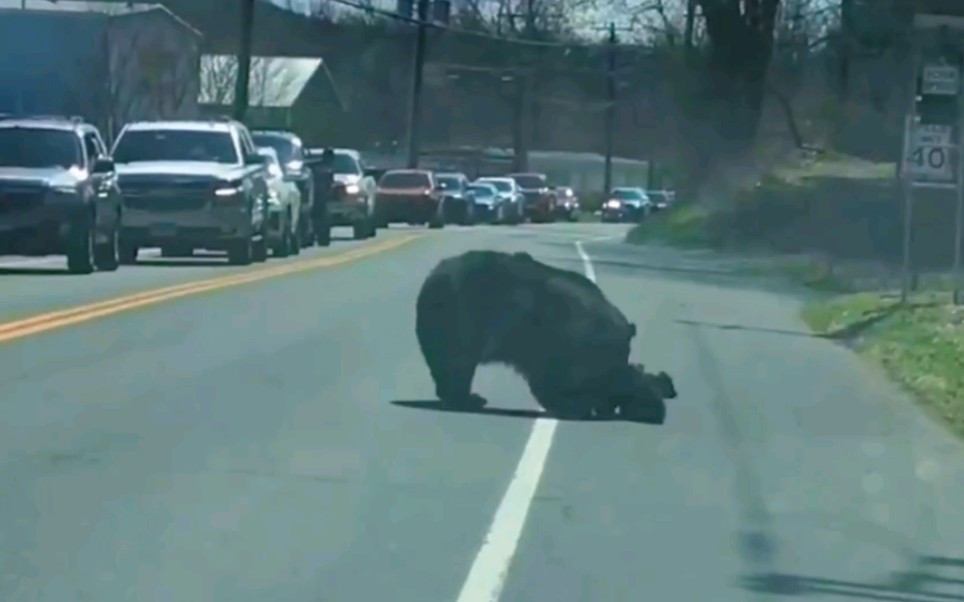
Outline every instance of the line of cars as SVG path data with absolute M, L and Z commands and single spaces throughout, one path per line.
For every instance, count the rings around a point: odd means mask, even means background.
M 227 118 L 185 121 L 144 121 L 125 124 L 109 150 L 97 128 L 79 118 L 56 116 L 0 116 L 0 255 L 65 255 L 69 272 L 81 274 L 116 270 L 120 265 L 136 263 L 141 248 L 159 248 L 164 257 L 190 257 L 198 250 L 224 251 L 230 264 L 241 265 L 294 255 L 313 245 L 329 246 L 333 226 L 351 226 L 355 240 L 369 238 L 391 223 L 427 224 L 433 227 L 455 224 L 543 222 L 578 218 L 579 200 L 571 189 L 550 187 L 543 174 L 509 174 L 470 181 L 464 174 L 417 170 L 374 170 L 365 168 L 359 153 L 351 149 L 307 148 L 296 134 L 281 130 L 249 130 L 243 123 Z M 332 176 L 327 180 L 317 178 L 321 161 Z
M 316 196 L 329 202 L 324 221 L 315 220 L 315 191 L 310 152 L 293 133 L 280 131 L 250 131 L 242 123 L 229 119 L 136 122 L 125 125 L 109 150 L 97 128 L 79 118 L 56 116 L 0 116 L 0 255 L 66 255 L 68 271 L 79 274 L 116 270 L 121 264 L 135 264 L 141 248 L 160 248 L 163 257 L 188 257 L 201 249 L 225 252 L 231 264 L 242 265 L 297 254 L 305 247 L 330 244 L 332 226 L 354 225 L 356 239 L 374 235 L 374 181 L 362 172 L 357 152 L 344 150 L 337 155 L 346 166 L 337 177 L 338 197 Z
M 378 227 L 386 227 L 393 223 L 403 223 L 440 228 L 447 224 L 471 225 L 480 223 L 497 224 L 542 223 L 565 219 L 573 221 L 579 217 L 579 199 L 571 188 L 550 186 L 545 175 L 536 173 L 511 173 L 500 176 L 481 177 L 472 181 L 464 173 L 415 169 L 392 169 L 380 174 L 375 193 L 375 214 Z

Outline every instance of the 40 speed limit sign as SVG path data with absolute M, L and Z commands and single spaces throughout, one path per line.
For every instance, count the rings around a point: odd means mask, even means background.
M 954 180 L 954 154 L 950 151 L 954 148 L 951 126 L 919 124 L 909 120 L 905 146 L 904 167 L 905 172 L 915 180 L 939 182 L 949 182 Z

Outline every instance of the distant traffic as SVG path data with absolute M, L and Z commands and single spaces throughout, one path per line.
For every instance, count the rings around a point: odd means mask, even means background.
M 223 252 L 230 264 L 244 265 L 296 255 L 309 246 L 330 246 L 332 227 L 350 227 L 356 240 L 368 239 L 395 223 L 439 229 L 449 225 L 510 225 L 580 220 L 585 212 L 575 189 L 556 185 L 543 173 L 506 173 L 473 179 L 458 170 L 382 169 L 365 164 L 359 151 L 346 148 L 308 148 L 296 133 L 285 130 L 252 130 L 232 119 L 133 122 L 124 126 L 109 150 L 97 128 L 81 119 L 61 116 L 0 116 L 0 254 L 33 256 L 64 255 L 71 273 L 87 274 L 135 264 L 142 249 L 159 248 L 163 257 L 191 257 L 197 250 Z M 672 193 L 627 187 L 613 189 L 598 213 L 603 221 L 639 221 L 672 202 Z

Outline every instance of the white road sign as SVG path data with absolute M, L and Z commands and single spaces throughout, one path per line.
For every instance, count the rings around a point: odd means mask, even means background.
M 935 125 L 925 125 L 909 120 L 908 125 L 906 150 L 904 160 L 904 171 L 915 180 L 946 182 L 954 180 L 954 171 L 952 165 L 952 130 L 951 126 Z
M 960 71 L 957 66 L 939 65 L 924 65 L 922 72 L 922 93 L 930 95 L 957 95 L 960 88 Z

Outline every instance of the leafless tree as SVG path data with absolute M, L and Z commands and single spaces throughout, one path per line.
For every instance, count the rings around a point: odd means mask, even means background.
M 299 82 L 298 74 L 293 71 L 288 61 L 279 57 L 252 57 L 249 85 L 250 93 L 249 97 L 252 106 L 271 106 L 288 105 L 297 91 L 291 88 Z M 200 98 L 202 104 L 213 105 L 230 105 L 233 101 L 235 85 L 238 73 L 238 61 L 235 55 L 206 55 L 202 57 L 200 79 Z

